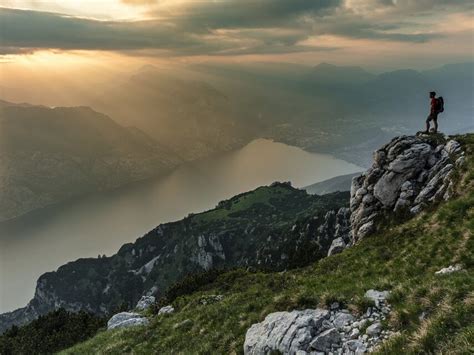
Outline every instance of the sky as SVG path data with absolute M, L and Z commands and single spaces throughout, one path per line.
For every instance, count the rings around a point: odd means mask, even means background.
M 468 0 L 225 0 L 0 0 L 0 63 L 41 63 L 56 66 L 83 60 L 100 60 L 112 62 L 141 59 L 178 62 L 219 61 L 275 61 L 314 64 L 326 62 L 342 65 L 359 65 L 373 69 L 398 68 L 430 68 L 441 64 L 472 61 L 474 54 L 474 23 L 473 19 L 474 1 Z

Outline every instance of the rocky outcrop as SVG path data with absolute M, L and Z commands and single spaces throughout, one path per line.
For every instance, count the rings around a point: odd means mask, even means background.
M 110 318 L 107 324 L 107 330 L 110 330 L 120 328 L 125 328 L 139 326 L 144 326 L 149 324 L 148 319 L 144 317 L 137 313 L 131 312 L 123 312 L 116 314 Z
M 154 296 L 142 296 L 140 300 L 138 302 L 135 308 L 140 311 L 146 310 L 152 307 L 156 300 Z
M 350 212 L 350 208 L 341 208 L 337 213 L 335 222 L 334 223 L 334 236 L 328 251 L 328 256 L 342 252 L 345 248 L 351 244 L 351 235 Z
M 263 322 L 252 325 L 247 331 L 244 346 L 244 354 L 270 354 L 276 352 L 299 355 L 310 354 L 349 354 L 369 352 L 376 348 L 382 341 L 390 337 L 394 333 L 389 330 L 384 330 L 381 322 L 385 320 L 390 311 L 390 307 L 386 301 L 389 293 L 369 290 L 365 296 L 375 302 L 374 307 L 369 307 L 363 315 L 358 317 L 354 316 L 345 309 L 339 309 L 339 305 L 335 304 L 330 310 L 320 309 L 270 313 Z
M 309 310 L 302 311 L 282 312 L 270 313 L 263 322 L 252 325 L 247 331 L 244 346 L 244 353 L 254 355 L 267 354 L 278 351 L 284 354 L 294 354 L 299 350 L 305 350 L 309 349 L 311 341 L 324 330 L 323 322 L 327 320 L 329 316 L 329 312 L 323 309 Z
M 173 306 L 172 305 L 168 305 L 168 306 L 161 307 L 158 312 L 158 315 L 167 314 L 175 313 L 174 312 L 175 310 Z
M 460 144 L 453 140 L 445 141 L 442 137 L 423 135 L 419 136 L 403 136 L 397 137 L 374 153 L 374 161 L 372 167 L 360 176 L 352 180 L 350 207 L 351 212 L 352 242 L 356 242 L 367 235 L 373 233 L 376 229 L 378 219 L 391 213 L 407 213 L 416 214 L 434 202 L 450 198 L 453 193 L 452 173 L 456 164 L 462 164 L 463 153 Z
M 107 324 L 107 329 L 110 330 L 118 328 L 125 328 L 139 326 L 144 326 L 149 324 L 149 320 L 141 314 L 134 312 L 122 312 L 112 316 L 109 320 Z M 155 302 L 155 297 L 151 296 L 142 296 L 135 307 L 136 311 L 145 311 L 151 308 Z M 174 310 L 170 305 L 171 309 L 166 313 L 172 313 Z

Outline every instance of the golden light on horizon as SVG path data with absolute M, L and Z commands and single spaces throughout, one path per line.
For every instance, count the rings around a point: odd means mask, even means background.
M 0 37 L 0 66 L 12 68 L 12 63 L 25 66 L 50 67 L 56 71 L 66 68 L 75 70 L 89 66 L 102 66 L 106 69 L 117 66 L 132 67 L 141 63 L 182 64 L 209 62 L 244 62 L 251 61 L 286 62 L 313 65 L 323 61 L 343 65 L 357 65 L 376 70 L 392 69 L 398 66 L 417 68 L 425 67 L 428 53 L 431 67 L 447 62 L 461 62 L 472 60 L 472 52 L 474 24 L 470 15 L 459 10 L 433 12 L 434 8 L 420 9 L 419 4 L 402 4 L 389 7 L 381 5 L 371 12 L 372 0 L 347 0 L 329 7 L 331 11 L 318 14 L 318 7 L 308 2 L 306 15 L 302 17 L 297 5 L 291 15 L 286 10 L 291 9 L 290 2 L 284 6 L 272 6 L 270 1 L 261 3 L 269 8 L 269 15 L 253 2 L 198 0 L 52 0 L 44 1 L 0 0 L 0 9 L 4 9 L 4 38 Z M 25 13 L 16 9 L 31 10 L 35 13 Z M 276 19 L 268 17 L 273 12 Z
M 37 1 L 11 0 L 1 0 L 0 7 L 28 10 L 52 12 L 57 13 L 75 16 L 91 18 L 101 20 L 125 20 L 142 19 L 146 17 L 144 13 L 144 8 L 139 6 L 133 6 L 129 3 L 119 0 L 59 0 Z

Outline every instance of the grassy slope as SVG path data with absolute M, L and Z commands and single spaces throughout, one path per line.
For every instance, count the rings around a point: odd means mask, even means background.
M 308 267 L 281 273 L 250 273 L 236 270 L 219 276 L 215 282 L 192 294 L 178 298 L 172 302 L 177 310 L 175 314 L 153 318 L 149 327 L 103 332 L 92 339 L 67 350 L 65 354 L 116 353 L 241 353 L 246 330 L 254 323 L 260 321 L 270 312 L 315 307 L 323 307 L 335 300 L 343 302 L 354 312 L 364 311 L 368 302 L 362 297 L 366 290 L 371 288 L 392 290 L 391 303 L 395 307 L 385 325 L 398 330 L 400 334 L 384 344 L 380 352 L 397 354 L 404 353 L 436 353 L 465 354 L 474 352 L 474 241 L 472 237 L 474 229 L 474 134 L 458 138 L 463 142 L 469 157 L 467 165 L 458 177 L 458 197 L 405 223 L 390 227 L 340 254 L 322 260 Z M 461 262 L 464 271 L 442 276 L 433 274 L 438 269 Z M 199 301 L 204 294 L 224 294 L 222 302 L 202 306 Z M 176 328 L 174 325 L 190 318 L 186 326 Z M 427 317 L 423 320 L 418 319 L 424 311 Z

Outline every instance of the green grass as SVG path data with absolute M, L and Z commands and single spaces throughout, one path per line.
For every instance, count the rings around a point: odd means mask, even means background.
M 366 290 L 371 288 L 391 290 L 394 310 L 388 321 L 389 326 L 402 332 L 398 338 L 383 346 L 386 353 L 416 353 L 445 351 L 460 354 L 473 349 L 472 337 L 474 317 L 474 243 L 472 239 L 474 212 L 474 197 L 472 193 L 467 196 L 443 205 L 438 213 L 416 219 L 381 235 L 375 235 L 341 254 L 327 258 L 307 268 L 280 273 L 249 273 L 242 271 L 234 271 L 219 276 L 209 290 L 177 298 L 174 302 L 177 312 L 171 316 L 155 317 L 148 328 L 99 333 L 94 339 L 73 348 L 68 353 L 121 353 L 125 352 L 146 353 L 156 351 L 162 353 L 180 352 L 187 353 L 241 353 L 245 332 L 251 324 L 260 321 L 270 312 L 313 307 L 323 307 L 335 300 L 342 302 L 355 312 L 362 312 L 366 306 L 363 296 Z M 437 276 L 434 272 L 453 263 L 462 263 L 466 270 L 451 275 Z M 222 294 L 226 297 L 219 303 L 203 306 L 198 301 L 203 294 Z M 189 329 L 174 330 L 172 325 L 189 318 L 194 322 Z M 463 213 L 453 215 L 447 212 L 461 203 L 471 207 L 462 209 Z M 429 316 L 424 322 L 417 319 L 423 311 Z
M 205 223 L 228 217 L 230 214 L 245 210 L 256 204 L 263 204 L 271 207 L 270 199 L 277 197 L 281 197 L 290 194 L 292 190 L 282 187 L 273 188 L 266 186 L 258 188 L 251 193 L 242 194 L 226 201 L 226 205 L 222 208 L 218 208 L 195 215 L 194 218 L 196 222 Z
M 363 296 L 367 289 L 390 290 L 393 310 L 386 322 L 387 327 L 399 331 L 399 335 L 384 343 L 379 352 L 385 354 L 468 354 L 474 352 L 474 228 L 474 192 L 472 175 L 473 167 L 472 157 L 459 175 L 458 191 L 460 195 L 451 201 L 443 203 L 433 210 L 399 225 L 390 227 L 376 235 L 367 238 L 340 254 L 320 260 L 309 267 L 278 273 L 249 272 L 237 270 L 221 274 L 210 284 L 190 294 L 177 297 L 172 301 L 177 311 L 170 315 L 152 317 L 150 327 L 101 332 L 91 339 L 68 350 L 63 354 L 100 354 L 199 353 L 242 353 L 246 330 L 254 323 L 262 320 L 270 312 L 326 306 L 337 299 L 355 313 L 365 312 L 367 301 Z M 220 302 L 202 306 L 198 300 L 205 294 L 222 294 L 225 298 Z M 458 263 L 462 265 L 463 271 L 447 275 L 435 275 L 436 270 Z M 462 141 L 470 156 L 474 142 L 471 136 Z M 175 329 L 174 325 L 188 319 L 192 320 L 187 327 Z M 427 315 L 424 319 L 420 319 L 421 314 Z

